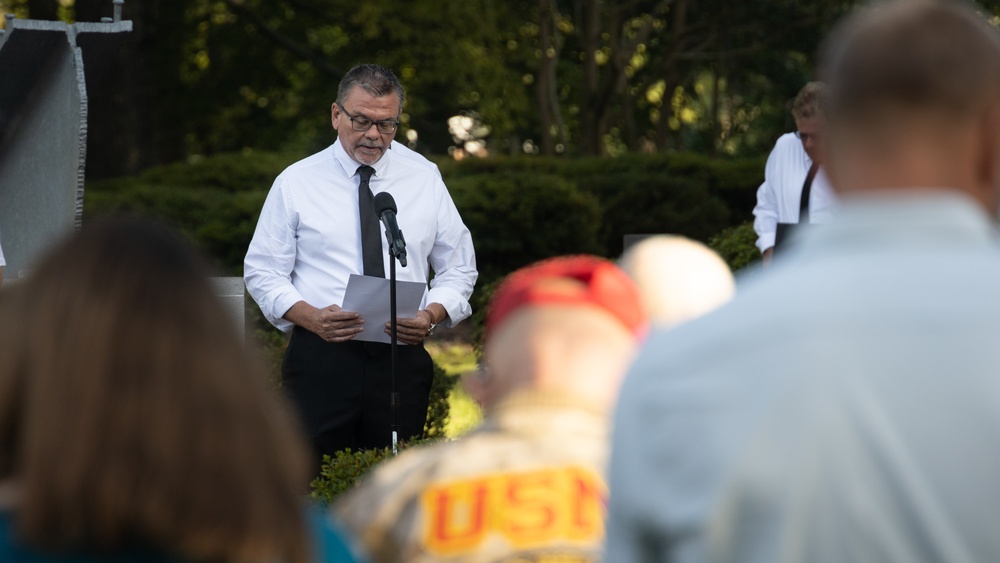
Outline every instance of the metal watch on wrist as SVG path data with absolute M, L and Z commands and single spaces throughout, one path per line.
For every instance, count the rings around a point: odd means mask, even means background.
M 421 310 L 428 315 L 429 323 L 430 325 L 427 332 L 425 336 L 429 336 L 433 333 L 435 329 L 438 324 L 433 321 L 434 317 L 432 313 L 429 310 L 425 309 Z

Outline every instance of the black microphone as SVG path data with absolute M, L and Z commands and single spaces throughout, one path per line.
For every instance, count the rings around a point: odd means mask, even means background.
M 388 240 L 391 253 L 395 258 L 399 260 L 401 266 L 406 268 L 406 244 L 401 231 L 398 227 L 396 219 L 397 208 L 393 197 L 389 193 L 383 192 L 375 195 L 374 200 L 374 209 L 386 228 L 386 235 Z

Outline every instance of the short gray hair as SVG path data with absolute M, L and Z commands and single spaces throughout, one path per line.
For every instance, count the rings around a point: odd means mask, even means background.
M 350 69 L 344 76 L 339 84 L 336 102 L 342 109 L 347 95 L 356 87 L 360 87 L 373 97 L 380 98 L 395 92 L 398 98 L 401 111 L 405 96 L 403 86 L 395 74 L 388 68 L 374 64 L 359 64 Z

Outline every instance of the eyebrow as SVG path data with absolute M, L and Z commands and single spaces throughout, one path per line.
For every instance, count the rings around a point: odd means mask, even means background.
M 360 112 L 358 112 L 353 115 L 353 119 L 365 119 L 376 123 L 383 122 L 389 122 L 396 123 L 398 120 L 398 116 L 395 118 L 390 118 L 378 120 L 374 119 L 367 115 Z M 346 114 L 346 109 L 342 108 Z

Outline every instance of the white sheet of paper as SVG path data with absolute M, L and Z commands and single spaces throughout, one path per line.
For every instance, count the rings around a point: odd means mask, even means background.
M 364 330 L 355 336 L 354 340 L 386 343 L 390 343 L 390 337 L 384 330 L 385 324 L 390 321 L 390 279 L 352 274 L 349 279 L 341 310 L 359 313 L 364 320 Z M 397 318 L 414 318 L 419 309 L 426 287 L 425 283 L 397 280 Z

